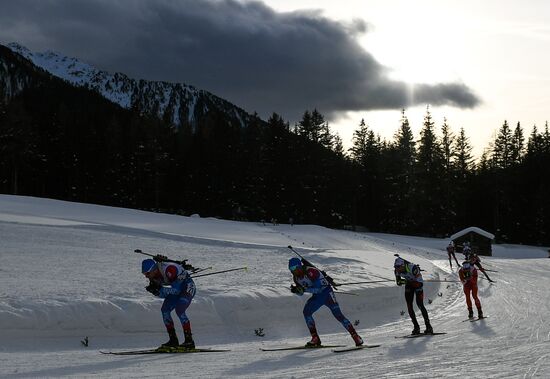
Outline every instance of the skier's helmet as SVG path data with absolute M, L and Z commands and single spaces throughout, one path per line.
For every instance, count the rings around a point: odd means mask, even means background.
M 142 261 L 142 273 L 144 274 L 153 271 L 156 267 L 157 266 L 156 262 L 152 259 L 146 259 Z
M 297 269 L 302 267 L 302 263 L 300 259 L 295 257 L 290 259 L 289 260 L 288 267 L 291 272 L 296 270 Z
M 398 257 L 395 259 L 394 266 L 395 267 L 400 267 L 404 265 L 405 263 L 404 259 L 400 258 L 402 257 Z
M 462 267 L 463 269 L 468 270 L 472 267 L 471 266 L 470 262 L 466 261 L 464 263 L 463 261 Z

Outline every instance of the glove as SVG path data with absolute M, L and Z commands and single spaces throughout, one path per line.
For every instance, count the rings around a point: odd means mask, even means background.
M 159 296 L 160 292 L 160 287 L 154 283 L 150 283 L 149 285 L 145 287 L 146 291 L 147 291 L 154 295 L 155 296 Z
M 405 279 L 401 278 L 396 278 L 396 282 L 398 286 L 400 286 L 405 284 L 408 282 Z
M 168 259 L 167 257 L 163 255 L 158 254 L 153 257 L 153 259 L 154 261 L 159 262 L 164 262 Z
M 290 288 L 291 292 L 300 296 L 302 296 L 304 292 L 304 291 L 303 287 L 294 285 L 291 285 Z

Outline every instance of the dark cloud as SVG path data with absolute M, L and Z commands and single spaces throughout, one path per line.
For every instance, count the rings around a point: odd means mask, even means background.
M 20 42 L 34 51 L 55 50 L 80 59 L 105 70 L 123 72 L 132 77 L 186 83 L 212 92 L 252 112 L 256 109 L 263 117 L 274 111 L 293 121 L 307 109 L 317 108 L 328 115 L 350 110 L 395 109 L 415 104 L 447 104 L 459 107 L 473 107 L 480 101 L 466 85 L 454 83 L 416 86 L 412 91 L 403 83 L 388 79 L 386 69 L 358 44 L 356 36 L 368 30 L 368 25 L 358 19 L 345 24 L 328 19 L 317 12 L 278 13 L 261 2 L 241 2 L 232 0 L 18 0 L 0 0 L 0 42 Z

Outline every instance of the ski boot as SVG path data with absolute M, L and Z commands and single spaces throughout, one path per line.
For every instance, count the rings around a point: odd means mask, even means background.
M 357 347 L 363 345 L 364 342 L 363 339 L 356 333 L 352 334 L 351 335 L 351 336 L 353 339 Z
M 426 330 L 425 328 L 424 334 L 433 334 L 433 329 L 431 325 L 432 324 L 427 323 L 426 326 Z
M 169 341 L 168 341 L 160 346 L 160 348 L 168 348 L 177 347 L 179 346 L 179 342 L 176 334 L 175 329 L 172 329 L 168 331 L 169 337 Z
M 419 335 L 420 333 L 420 329 L 419 325 L 415 325 L 413 331 L 412 329 L 411 335 Z
M 483 319 L 484 318 L 483 313 L 481 308 L 478 308 L 478 317 L 479 319 Z
M 189 349 L 195 349 L 195 345 L 191 332 L 186 332 L 188 331 L 184 332 L 185 338 L 185 340 L 182 344 L 178 345 L 182 348 Z
M 317 347 L 321 346 L 321 341 L 318 335 L 316 334 L 314 335 L 312 335 L 312 337 L 311 341 L 307 342 L 305 346 L 308 347 Z
M 468 318 L 471 319 L 475 316 L 473 314 L 473 310 L 472 308 L 468 308 Z

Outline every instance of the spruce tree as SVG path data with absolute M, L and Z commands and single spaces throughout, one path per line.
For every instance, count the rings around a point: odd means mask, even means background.
M 516 165 L 520 164 L 523 158 L 525 148 L 524 143 L 524 139 L 523 130 L 521 127 L 520 122 L 518 122 L 516 127 L 512 136 L 511 147 L 511 162 Z
M 416 147 L 413 134 L 408 121 L 404 108 L 401 112 L 400 124 L 394 136 L 393 142 L 386 148 L 381 151 L 385 154 L 383 174 L 384 172 L 383 206 L 385 206 L 386 214 L 383 220 L 383 226 L 387 231 L 399 233 L 407 233 L 416 232 L 415 225 L 415 218 L 413 206 L 414 190 L 416 186 L 415 166 L 416 152 Z
M 513 148 L 512 133 L 509 126 L 507 121 L 505 120 L 502 126 L 499 130 L 498 134 L 495 140 L 493 149 L 492 158 L 494 162 L 495 167 L 499 169 L 504 169 L 508 167 L 512 164 L 512 154 Z
M 442 181 L 444 166 L 444 160 L 441 146 L 435 134 L 435 128 L 431 113 L 428 106 L 424 119 L 423 126 L 420 132 L 416 166 L 417 171 L 416 174 L 418 182 L 415 200 L 415 207 L 416 217 L 418 221 L 418 229 L 430 234 L 434 235 L 439 232 L 445 232 L 442 227 L 440 221 L 444 216 L 443 204 L 444 198 Z

